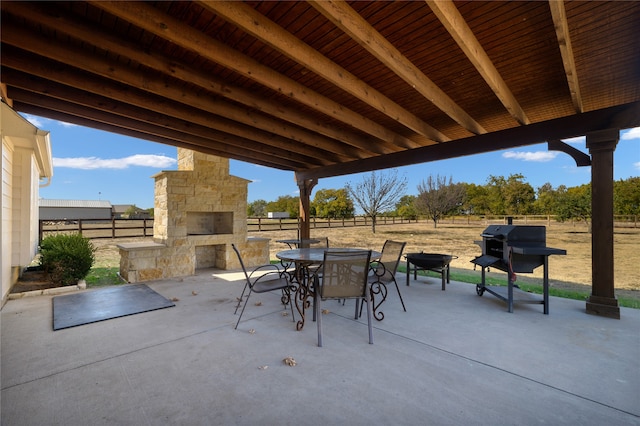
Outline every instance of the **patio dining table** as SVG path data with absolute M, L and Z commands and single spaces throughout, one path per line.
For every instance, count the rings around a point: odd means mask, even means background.
M 305 311 L 310 305 L 314 292 L 311 283 L 311 278 L 310 267 L 321 267 L 324 260 L 324 254 L 326 250 L 349 252 L 367 250 L 360 248 L 299 248 L 295 249 L 287 250 L 276 253 L 276 257 L 282 261 L 287 262 L 291 262 L 295 264 L 295 270 L 291 277 L 297 284 L 294 298 L 297 310 L 301 318 L 296 324 L 296 329 L 300 330 L 304 327 L 305 321 Z M 371 260 L 380 259 L 381 253 L 377 251 L 371 251 Z

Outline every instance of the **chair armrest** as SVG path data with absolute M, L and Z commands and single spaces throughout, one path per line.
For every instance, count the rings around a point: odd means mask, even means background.
M 278 275 L 282 275 L 283 272 L 279 269 L 277 265 L 273 264 L 267 264 L 256 267 L 249 275 L 250 280 L 256 272 L 261 272 L 266 271 L 266 273 L 258 277 L 257 279 L 261 278 L 264 275 L 269 274 L 278 273 Z M 271 271 L 267 270 L 269 269 L 273 269 Z
M 370 270 L 378 279 L 382 277 L 387 273 L 387 269 L 383 262 L 379 261 L 374 261 L 370 263 Z

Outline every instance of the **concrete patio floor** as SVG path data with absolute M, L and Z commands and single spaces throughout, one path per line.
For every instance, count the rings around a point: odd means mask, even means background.
M 197 276 L 146 283 L 164 297 L 179 299 L 173 307 L 53 332 L 51 295 L 9 300 L 1 311 L 1 425 L 254 425 L 332 425 L 336 424 L 427 425 L 640 425 L 640 310 L 622 308 L 620 321 L 585 314 L 585 302 L 551 297 L 550 315 L 543 315 L 541 305 L 516 305 L 513 313 L 507 313 L 505 303 L 488 294 L 478 298 L 473 285 L 453 282 L 442 292 L 439 278 L 420 278 L 406 288 L 402 274 L 398 278 L 408 311 L 403 313 L 394 288 L 383 308 L 385 319 L 374 324 L 374 345 L 368 345 L 366 316 L 353 321 L 353 301 L 343 306 L 331 300 L 324 305 L 331 311 L 323 317 L 324 347 L 317 347 L 316 324 L 309 320 L 304 330 L 297 332 L 290 316 L 283 316 L 278 293 L 253 295 L 237 331 L 233 309 L 243 285 L 237 273 L 202 269 Z M 282 362 L 285 357 L 293 357 L 298 365 L 291 367 Z

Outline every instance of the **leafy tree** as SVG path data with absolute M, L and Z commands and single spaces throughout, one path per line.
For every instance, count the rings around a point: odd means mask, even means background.
M 465 184 L 466 188 L 466 194 L 462 209 L 469 214 L 474 214 L 476 215 L 490 213 L 489 204 L 489 195 L 487 186 L 472 184 Z
M 247 205 L 247 213 L 248 217 L 267 217 L 267 203 L 264 199 L 260 199 L 252 202 Z
M 315 211 L 315 215 L 319 217 L 332 218 L 342 218 L 353 217 L 355 210 L 353 202 L 346 189 L 324 189 L 316 192 L 311 208 Z
M 154 208 L 149 208 L 145 210 L 145 211 L 151 219 L 152 218 L 154 217 Z
M 135 218 L 141 209 L 139 208 L 134 204 L 132 205 L 131 205 L 125 210 L 124 215 L 125 216 L 130 219 Z
M 558 195 L 557 202 L 557 214 L 558 220 L 563 221 L 571 219 L 583 220 L 590 227 L 591 207 L 591 184 L 586 184 L 578 187 L 567 188 L 563 185 L 559 186 L 557 191 Z
M 556 192 L 551 184 L 547 182 L 537 189 L 537 196 L 534 204 L 534 208 L 535 212 L 542 214 L 546 214 L 550 215 L 555 213 L 557 202 L 557 196 Z
M 525 182 L 523 174 L 512 174 L 506 179 L 502 176 L 496 176 L 490 175 L 488 179 L 488 203 L 489 211 L 494 214 L 523 214 L 531 212 L 535 198 L 535 193 L 531 185 Z
M 506 214 L 505 204 L 502 192 L 504 187 L 506 186 L 506 179 L 502 176 L 496 176 L 490 175 L 487 180 L 486 189 L 486 202 L 487 212 L 496 215 L 502 215 Z
M 502 192 L 505 202 L 507 213 L 518 214 L 525 214 L 530 213 L 533 209 L 533 204 L 535 200 L 535 192 L 532 186 L 528 183 L 524 181 L 524 176 L 520 174 L 510 175 Z
M 287 195 L 281 196 L 275 201 L 267 203 L 266 208 L 267 211 L 276 212 L 288 212 L 291 218 L 297 218 L 299 215 L 299 197 L 295 197 Z
M 351 183 L 347 183 L 346 190 L 360 208 L 364 211 L 365 215 L 372 219 L 372 232 L 375 233 L 377 218 L 381 213 L 392 209 L 406 190 L 407 182 L 406 178 L 399 178 L 396 168 L 392 171 L 387 173 L 377 174 L 375 171 L 364 177 L 362 181 L 356 184 L 355 186 Z
M 415 204 L 416 196 L 410 195 L 405 195 L 400 198 L 399 202 L 395 204 L 396 210 L 396 215 L 403 218 L 411 219 L 415 220 L 418 216 L 418 212 Z
M 423 180 L 418 186 L 418 195 L 416 199 L 416 206 L 419 211 L 424 213 L 433 220 L 435 228 L 439 219 L 443 216 L 459 208 L 463 203 L 466 191 L 464 184 L 453 183 L 451 176 L 447 182 L 446 177 L 437 175 L 435 178 L 431 174 L 426 181 Z
M 614 181 L 614 213 L 621 215 L 636 215 L 640 214 L 640 177 L 631 177 L 625 180 Z

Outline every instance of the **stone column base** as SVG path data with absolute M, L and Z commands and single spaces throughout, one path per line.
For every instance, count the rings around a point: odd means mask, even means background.
M 597 315 L 616 319 L 620 319 L 620 310 L 617 299 L 613 298 L 603 297 L 591 295 L 587 300 L 586 305 L 586 313 L 589 314 Z

